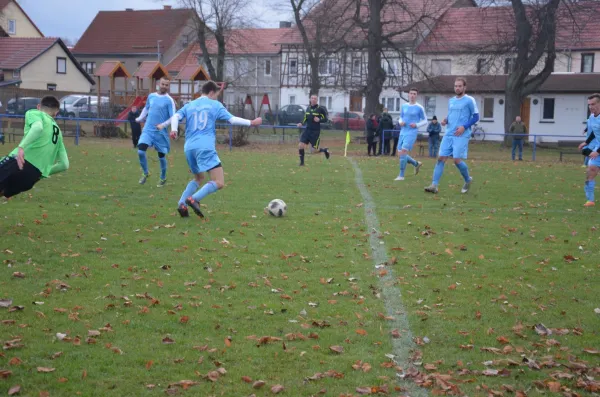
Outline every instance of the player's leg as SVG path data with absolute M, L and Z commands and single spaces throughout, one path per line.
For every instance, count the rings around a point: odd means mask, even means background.
M 138 155 L 141 168 L 142 168 L 143 174 L 139 181 L 140 184 L 145 184 L 146 181 L 149 175 L 148 168 L 147 154 L 147 150 L 151 142 L 148 138 L 146 134 L 142 133 L 138 145 Z
M 299 166 L 304 166 L 305 150 L 309 141 L 308 135 L 309 135 L 306 130 L 304 130 L 301 135 L 298 146 L 298 150 L 299 156 L 300 161 Z
M 518 147 L 519 151 L 519 161 L 522 161 L 523 159 L 523 139 L 521 139 L 520 138 Z
M 167 169 L 168 165 L 167 161 L 166 156 L 170 151 L 170 140 L 168 135 L 163 133 L 155 134 L 154 135 L 153 145 L 158 153 L 158 157 L 161 171 L 159 183 L 158 183 L 157 187 L 162 187 L 166 184 L 167 176 Z
M 417 139 L 417 135 L 413 135 L 409 136 L 407 141 L 405 141 L 405 146 L 402 148 L 406 147 L 407 149 L 406 162 L 409 164 L 413 165 L 415 168 L 414 174 L 417 175 L 422 165 L 422 163 L 417 161 L 412 158 L 409 154 L 413 147 Z
M 311 146 L 316 150 L 317 150 L 317 153 L 324 153 L 327 160 L 328 159 L 330 158 L 330 153 L 327 148 L 320 148 L 320 132 L 316 132 L 318 133 L 312 133 L 310 139 Z
M 439 156 L 433 172 L 432 182 L 431 185 L 425 188 L 425 191 L 431 193 L 437 193 L 438 191 L 439 182 L 443 174 L 445 163 L 448 158 L 453 152 L 453 136 L 444 136 L 442 139 L 439 152 Z
M 453 147 L 453 154 L 454 162 L 456 166 L 460 172 L 464 180 L 464 184 L 461 190 L 463 194 L 468 192 L 473 179 L 469 174 L 468 167 L 466 163 L 462 160 L 467 159 L 468 155 L 468 150 L 469 138 L 461 137 L 455 137 Z
M 400 137 L 398 146 L 399 166 L 399 173 L 395 180 L 399 181 L 404 180 L 405 169 L 407 162 L 407 158 L 410 145 L 407 136 L 401 134 Z
M 8 158 L 14 160 L 14 165 L 11 161 L 4 165 L 0 171 L 0 190 L 5 198 L 9 198 L 26 191 L 30 190 L 41 178 L 41 173 L 37 168 L 27 161 L 26 160 L 22 170 L 19 169 L 15 158 Z
M 517 141 L 513 136 L 512 143 L 511 159 L 514 161 L 515 159 L 516 150 L 517 146 Z
M 190 198 L 195 192 L 197 192 L 204 178 L 204 173 L 200 171 L 197 158 L 198 152 L 196 149 L 186 150 L 185 153 L 186 158 L 190 171 L 194 175 L 194 179 L 189 182 L 182 194 L 178 203 L 178 211 L 181 217 L 188 217 L 189 215 L 188 208 L 186 204 L 186 199 Z
M 224 187 L 224 174 L 220 159 L 215 151 L 198 151 L 196 157 L 198 166 L 200 170 L 207 170 L 211 180 L 205 184 L 194 194 L 186 199 L 186 204 L 192 208 L 197 215 L 203 217 L 199 204 L 205 197 L 215 192 Z
M 600 170 L 600 159 L 596 158 L 597 159 L 590 159 L 590 160 L 586 175 L 586 180 L 584 190 L 586 197 L 586 202 L 583 206 L 590 207 L 595 205 L 595 195 L 594 191 L 595 187 L 595 178 Z

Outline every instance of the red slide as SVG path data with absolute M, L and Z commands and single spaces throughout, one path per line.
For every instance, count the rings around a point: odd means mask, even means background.
M 144 107 L 146 102 L 147 98 L 146 96 L 138 96 L 134 99 L 133 103 L 119 114 L 116 119 L 119 120 L 126 120 L 128 115 L 128 114 L 133 106 L 137 106 L 139 110 L 140 109 Z

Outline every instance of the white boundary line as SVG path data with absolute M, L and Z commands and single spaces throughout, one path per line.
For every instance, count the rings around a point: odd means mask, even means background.
M 387 274 L 379 279 L 382 296 L 388 316 L 392 316 L 395 320 L 387 321 L 389 329 L 399 329 L 401 338 L 391 338 L 394 358 L 394 362 L 405 370 L 411 365 L 409 361 L 411 350 L 416 348 L 410 328 L 406 311 L 402 303 L 402 296 L 400 288 L 394 286 L 395 280 L 392 268 L 386 266 Z M 356 184 L 363 198 L 366 222 L 370 233 L 370 241 L 372 256 L 375 266 L 384 263 L 388 260 L 385 246 L 379 238 L 379 222 L 375 210 L 375 204 L 363 181 L 362 172 L 357 163 L 352 158 L 348 158 L 354 168 Z M 418 386 L 411 381 L 399 378 L 395 380 L 406 389 L 407 396 L 428 396 L 428 391 Z

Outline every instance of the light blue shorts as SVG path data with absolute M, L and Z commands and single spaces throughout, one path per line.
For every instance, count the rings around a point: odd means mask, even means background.
M 593 159 L 590 157 L 589 159 L 588 166 L 593 166 L 600 167 L 600 156 L 599 156 L 594 159 Z
M 460 137 L 445 135 L 442 139 L 440 146 L 439 152 L 439 156 L 444 157 L 452 157 L 455 159 L 459 158 L 462 159 L 467 159 L 468 153 L 469 137 Z
M 157 152 L 162 153 L 168 154 L 170 151 L 170 140 L 168 134 L 164 133 L 151 131 L 142 132 L 142 133 L 138 142 L 138 146 L 141 144 L 145 144 L 150 147 L 154 147 Z
M 206 172 L 215 168 L 221 164 L 221 162 L 216 151 L 217 150 L 194 149 L 190 149 L 185 151 L 185 155 L 190 169 L 192 173 L 197 174 L 197 173 Z
M 407 135 L 400 134 L 397 150 L 401 150 L 403 149 L 409 151 L 411 151 L 417 139 L 417 135 L 415 134 L 405 134 Z

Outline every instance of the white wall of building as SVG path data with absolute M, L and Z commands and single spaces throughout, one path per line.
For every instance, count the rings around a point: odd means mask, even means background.
M 583 131 L 587 117 L 587 94 L 559 94 L 545 93 L 530 96 L 529 135 L 539 135 L 538 142 L 556 142 L 560 140 L 576 140 L 583 139 Z M 498 94 L 474 94 L 473 96 L 477 102 L 481 120 L 478 124 L 486 133 L 485 140 L 499 141 L 503 139 L 500 134 L 504 134 L 504 95 Z M 433 110 L 440 121 L 447 116 L 448 108 L 448 101 L 451 95 L 433 94 L 420 94 L 418 100 L 424 107 L 427 97 L 435 97 L 435 106 Z M 554 100 L 553 119 L 544 119 L 544 99 Z M 493 111 L 486 110 L 486 105 L 491 107 L 493 99 Z M 488 117 L 483 117 L 486 112 Z

